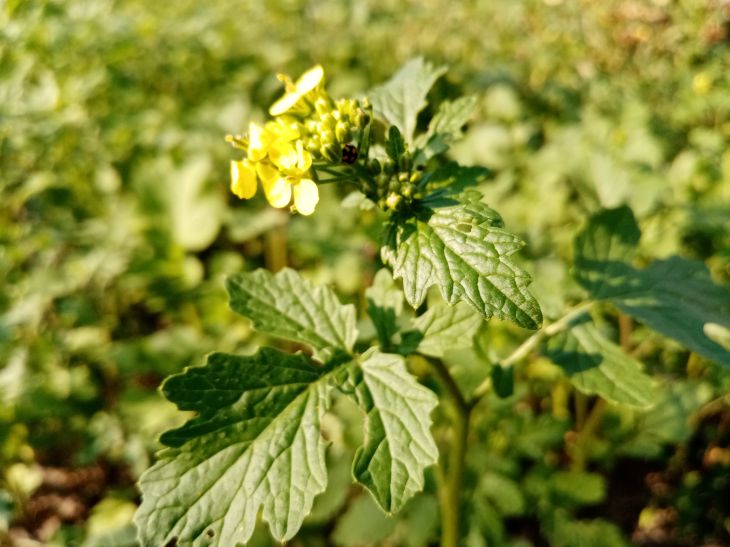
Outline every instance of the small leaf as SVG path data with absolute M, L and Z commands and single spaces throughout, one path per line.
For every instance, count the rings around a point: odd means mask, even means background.
M 438 456 L 438 450 L 430 430 L 431 423 L 430 412 L 439 404 L 436 395 L 417 381 L 405 368 L 404 359 L 398 355 L 381 353 L 376 350 L 370 350 L 359 359 L 359 367 L 353 369 L 351 380 L 354 390 L 354 396 L 359 405 L 367 413 L 364 445 L 357 450 L 353 464 L 353 474 L 373 495 L 382 508 L 389 513 L 398 511 L 413 495 L 423 489 L 425 468 L 436 463 Z
M 415 147 L 420 150 L 420 157 L 415 161 L 422 164 L 431 157 L 446 151 L 451 143 L 462 137 L 462 128 L 472 117 L 477 101 L 475 96 L 460 97 L 453 101 L 444 101 L 439 105 L 439 109 L 431 121 L 427 132 L 418 136 L 415 141 Z
M 426 105 L 426 96 L 437 79 L 447 70 L 443 67 L 434 67 L 419 57 L 409 61 L 386 83 L 377 87 L 370 92 L 369 97 L 377 116 L 381 117 L 389 124 L 398 127 L 406 142 L 411 146 L 416 127 L 417 115 Z
M 730 290 L 713 282 L 705 265 L 699 262 L 687 260 L 676 256 L 653 262 L 644 270 L 637 269 L 627 262 L 641 234 L 632 213 L 626 206 L 618 209 L 602 211 L 592 217 L 582 232 L 577 236 L 575 246 L 575 277 L 594 297 L 609 300 L 625 313 L 661 333 L 680 342 L 693 351 L 724 366 L 730 366 L 730 351 L 709 336 L 705 325 L 711 323 L 730 329 Z
M 372 285 L 365 292 L 368 303 L 367 311 L 376 329 L 380 346 L 386 351 L 390 348 L 392 336 L 398 331 L 397 320 L 403 309 L 403 297 L 402 292 L 396 285 L 389 270 L 383 268 L 376 273 Z
M 395 278 L 402 278 L 406 300 L 415 308 L 422 303 L 430 286 L 437 285 L 446 301 L 452 305 L 463 299 L 469 303 L 487 319 L 493 316 L 510 320 L 526 328 L 537 328 L 542 320 L 539 305 L 527 289 L 531 277 L 508 258 L 525 245 L 518 237 L 503 229 L 501 216 L 479 201 L 480 194 L 473 192 L 466 196 L 466 202 L 432 210 L 429 219 L 413 218 L 391 225 L 388 239 L 380 251 L 383 261 L 392 267 Z
M 276 336 L 306 344 L 314 351 L 314 357 L 324 363 L 339 350 L 350 353 L 357 337 L 356 323 L 354 306 L 341 304 L 332 290 L 326 287 L 316 287 L 293 270 L 285 269 L 274 275 L 261 269 L 254 272 L 238 274 L 228 278 L 226 284 L 230 297 L 230 305 L 233 310 L 250 319 L 257 330 Z
M 453 306 L 440 304 L 430 308 L 423 314 L 413 320 L 412 325 L 419 336 L 413 338 L 418 340 L 417 346 L 407 353 L 417 352 L 434 357 L 443 357 L 445 352 L 451 349 L 457 349 L 471 346 L 473 337 L 484 319 L 471 307 L 460 303 Z
M 313 366 L 305 356 L 285 354 L 273 349 L 263 348 L 252 356 L 239 356 L 216 353 L 209 356 L 206 365 L 186 369 L 183 373 L 170 377 L 163 385 L 164 394 L 182 410 L 196 411 L 197 415 L 181 427 L 164 434 L 161 440 L 170 447 L 160 453 L 158 462 L 142 476 L 140 482 L 144 498 L 135 518 L 142 545 L 166 545 L 175 538 L 178 545 L 226 547 L 250 539 L 260 509 L 277 540 L 284 541 L 294 536 L 312 506 L 313 498 L 326 487 L 325 443 L 320 433 L 320 421 L 329 404 L 331 368 Z
M 621 348 L 604 337 L 592 323 L 584 318 L 572 325 L 571 329 L 552 337 L 546 345 L 544 354 L 565 370 L 574 386 L 580 391 L 587 394 L 596 394 L 611 402 L 639 408 L 649 408 L 654 401 L 655 393 L 651 378 L 642 372 L 640 363 L 623 352 Z
M 388 156 L 393 162 L 397 163 L 404 153 L 406 148 L 405 142 L 400 132 L 396 126 L 390 126 L 388 133 L 388 138 L 385 144 L 386 152 Z
M 512 396 L 514 392 L 514 370 L 512 366 L 505 367 L 498 364 L 492 368 L 491 375 L 492 385 L 495 393 L 501 398 L 506 398 Z

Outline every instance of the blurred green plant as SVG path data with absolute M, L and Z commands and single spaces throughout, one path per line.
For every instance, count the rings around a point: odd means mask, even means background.
M 343 301 L 357 305 L 357 328 L 364 341 L 380 335 L 365 316 L 382 218 L 375 210 L 359 211 L 357 194 L 340 204 L 344 196 L 332 185 L 323 187 L 313 220 L 266 208 L 260 198 L 229 208 L 222 167 L 230 158 L 219 137 L 259 120 L 279 92 L 273 74 L 286 68 L 296 73 L 319 61 L 329 70 L 332 97 L 358 96 L 417 54 L 451 67 L 436 83 L 415 127 L 424 136 L 439 104 L 475 109 L 461 141 L 449 140 L 449 156 L 464 165 L 487 164 L 493 173 L 476 187 L 528 244 L 515 260 L 534 277 L 533 290 L 546 317 L 554 321 L 585 296 L 570 273 L 575 233 L 594 212 L 630 205 L 642 233 L 630 268 L 644 278 L 667 271 L 650 261 L 675 254 L 705 262 L 716 284 L 730 280 L 730 185 L 727 8 L 723 2 L 559 2 L 538 0 L 455 3 L 442 0 L 406 4 L 385 0 L 334 3 L 275 0 L 263 6 L 235 2 L 204 6 L 191 0 L 158 4 L 133 0 L 7 2 L 0 4 L 0 363 L 0 543 L 135 545 L 130 506 L 140 502 L 133 483 L 148 466 L 160 432 L 181 424 L 175 409 L 153 391 L 162 379 L 214 350 L 243 353 L 273 341 L 238 321 L 228 308 L 221 278 L 244 269 L 294 267 L 315 284 L 329 284 Z M 561 543 L 557 531 L 584 530 L 565 526 L 566 514 L 551 517 L 564 498 L 536 494 L 527 478 L 583 469 L 605 478 L 604 500 L 567 509 L 570 522 L 611 522 L 636 544 L 728 542 L 726 490 L 728 433 L 728 375 L 701 356 L 643 326 L 652 316 L 632 320 L 617 308 L 633 304 L 615 296 L 591 309 L 600 332 L 659 381 L 656 406 L 648 410 L 629 409 L 582 394 L 564 376 L 570 365 L 551 362 L 585 343 L 569 336 L 533 346 L 513 367 L 493 367 L 525 340 L 523 331 L 495 319 L 477 329 L 472 350 L 428 345 L 439 353 L 465 394 L 491 378 L 491 388 L 472 417 L 464 485 L 463 530 L 470 545 Z M 324 416 L 329 482 L 293 545 L 421 545 L 437 541 L 435 474 L 426 470 L 425 493 L 414 497 L 397 517 L 387 517 L 349 480 L 349 463 L 361 442 L 359 410 L 336 396 L 332 413 Z M 417 344 L 416 332 L 441 319 L 435 312 L 415 321 L 401 303 L 398 323 L 404 343 Z M 421 359 L 409 358 L 408 366 L 429 388 L 439 390 Z M 722 322 L 709 321 L 702 327 L 709 339 L 727 348 Z M 271 545 L 269 531 L 257 528 L 251 544 Z M 448 444 L 449 433 L 434 429 L 437 444 Z M 432 418 L 444 424 L 449 410 L 438 408 Z M 417 145 L 437 152 L 442 143 L 435 140 Z

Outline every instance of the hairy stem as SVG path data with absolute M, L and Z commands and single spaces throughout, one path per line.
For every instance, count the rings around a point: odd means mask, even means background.
M 470 419 L 472 407 L 466 401 L 445 364 L 439 360 L 434 359 L 429 360 L 437 376 L 448 393 L 452 410 L 452 424 L 448 460 L 440 462 L 439 485 L 439 498 L 441 513 L 441 547 L 456 547 L 460 544 L 461 496 L 463 477 L 464 472 Z

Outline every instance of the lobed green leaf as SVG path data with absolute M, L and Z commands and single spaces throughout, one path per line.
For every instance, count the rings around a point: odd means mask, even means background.
M 412 145 L 418 114 L 426 105 L 426 96 L 437 79 L 446 72 L 446 67 L 435 67 L 419 56 L 411 60 L 402 67 L 388 82 L 373 89 L 368 95 L 376 115 L 382 118 L 389 124 L 398 127 L 407 144 Z
M 515 235 L 503 229 L 501 216 L 479 201 L 480 194 L 471 192 L 463 203 L 428 211 L 429 217 L 412 218 L 391 224 L 386 244 L 381 249 L 381 257 L 392 269 L 395 278 L 402 278 L 406 300 L 415 308 L 422 303 L 430 286 L 437 285 L 446 301 L 451 304 L 464 300 L 469 303 L 487 319 L 493 316 L 511 320 L 523 327 L 534 329 L 541 325 L 542 317 L 538 303 L 527 289 L 531 277 L 508 258 L 525 244 Z
M 351 353 L 357 336 L 355 311 L 354 306 L 341 304 L 332 290 L 326 287 L 315 286 L 292 269 L 284 269 L 276 274 L 261 269 L 253 272 L 237 274 L 228 278 L 226 284 L 230 299 L 230 305 L 233 310 L 250 319 L 257 330 L 276 336 L 303 343 L 312 348 L 314 357 L 324 363 L 339 351 Z
M 158 462 L 139 479 L 144 498 L 135 518 L 142 545 L 229 546 L 250 539 L 260 509 L 275 538 L 282 542 L 293 537 L 311 509 L 313 500 L 326 487 L 325 443 L 320 433 L 320 421 L 329 404 L 331 369 L 313 366 L 302 354 L 291 355 L 263 347 L 253 356 L 239 356 L 217 353 L 211 354 L 204 366 L 191 367 L 167 380 L 163 387 L 164 394 L 182 410 L 196 411 L 197 415 L 181 427 L 164 434 L 161 440 L 170 447 L 160 453 Z
M 403 356 L 382 353 L 374 349 L 369 351 L 360 358 L 358 367 L 352 371 L 353 396 L 366 414 L 364 445 L 357 450 L 353 463 L 353 473 L 356 479 L 370 491 L 383 509 L 389 513 L 398 511 L 416 493 L 423 489 L 425 468 L 436 463 L 438 456 L 438 450 L 430 430 L 431 424 L 430 412 L 439 404 L 436 395 L 417 381 L 406 369 Z

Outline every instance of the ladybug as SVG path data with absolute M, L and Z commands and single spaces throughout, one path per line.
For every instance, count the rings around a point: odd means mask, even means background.
M 358 157 L 358 151 L 356 147 L 352 144 L 347 144 L 342 147 L 341 159 L 342 163 L 347 164 L 354 164 Z

